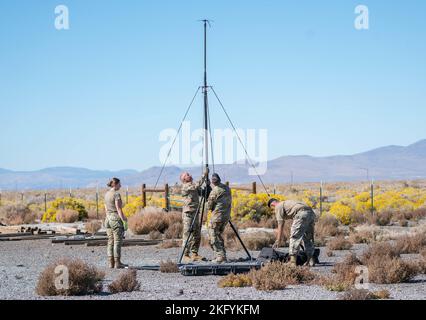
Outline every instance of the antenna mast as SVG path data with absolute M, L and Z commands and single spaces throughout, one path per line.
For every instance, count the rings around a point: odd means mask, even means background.
M 209 20 L 206 19 L 201 21 L 205 22 L 204 23 L 204 83 L 203 87 L 204 103 L 204 146 L 205 162 L 205 166 L 207 172 L 209 168 L 209 157 L 208 134 L 208 122 L 208 95 L 207 72 L 207 24 L 211 25 L 210 24 Z

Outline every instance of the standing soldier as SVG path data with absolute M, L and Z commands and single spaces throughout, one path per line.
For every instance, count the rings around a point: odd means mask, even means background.
M 105 206 L 106 214 L 105 225 L 107 232 L 108 239 L 107 250 L 110 268 L 116 268 L 118 269 L 127 267 L 127 265 L 121 263 L 121 248 L 125 230 L 127 227 L 127 219 L 122 210 L 122 201 L 119 191 L 121 187 L 120 179 L 116 178 L 112 178 L 110 182 L 106 185 L 111 189 L 105 194 Z
M 275 248 L 279 247 L 282 242 L 283 237 L 284 221 L 286 219 L 293 219 L 291 230 L 289 247 L 290 263 L 296 266 L 296 257 L 302 241 L 304 246 L 305 252 L 307 256 L 307 260 L 306 265 L 313 266 L 315 265 L 314 252 L 314 229 L 316 216 L 311 207 L 304 203 L 291 200 L 288 200 L 280 202 L 276 199 L 273 198 L 268 201 L 268 206 L 274 208 L 276 217 L 278 224 L 278 230 L 277 239 L 273 247 Z
M 197 212 L 199 205 L 199 196 L 202 194 L 203 190 L 201 186 L 208 174 L 207 172 L 200 181 L 196 185 L 193 181 L 193 177 L 188 172 L 184 172 L 179 176 L 182 183 L 182 190 L 181 192 L 184 199 L 184 204 L 182 212 L 183 228 L 183 237 L 182 244 L 185 245 L 188 237 L 189 237 L 191 225 Z M 185 250 L 183 258 L 183 262 L 186 263 L 203 260 L 203 257 L 199 256 L 198 253 L 201 241 L 200 226 L 199 218 L 197 217 L 194 222 L 191 238 Z
M 211 262 L 218 263 L 226 262 L 226 253 L 224 245 L 223 233 L 227 224 L 230 219 L 232 202 L 232 198 L 230 190 L 228 186 L 221 183 L 221 180 L 218 174 L 214 173 L 212 176 L 212 180 L 213 188 L 209 196 L 207 206 L 209 211 L 211 209 L 211 215 L 208 228 L 210 244 L 217 257 Z

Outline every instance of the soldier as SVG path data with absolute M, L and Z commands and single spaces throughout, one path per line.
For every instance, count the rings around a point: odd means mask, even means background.
M 231 213 L 232 199 L 231 193 L 229 187 L 221 182 L 220 176 L 216 173 L 212 175 L 212 180 L 213 188 L 209 196 L 207 206 L 209 211 L 211 209 L 211 217 L 208 226 L 210 244 L 217 257 L 211 262 L 218 263 L 226 262 L 226 253 L 224 245 L 224 241 L 222 235 L 228 222 L 229 222 Z
M 293 219 L 291 230 L 289 247 L 290 263 L 296 266 L 296 257 L 302 241 L 303 241 L 305 252 L 307 256 L 307 260 L 306 265 L 313 266 L 315 265 L 315 260 L 313 256 L 314 252 L 314 229 L 316 216 L 311 207 L 310 207 L 304 203 L 290 200 L 280 202 L 276 199 L 273 198 L 268 201 L 268 206 L 274 208 L 276 217 L 278 224 L 278 230 L 277 239 L 272 248 L 278 248 L 282 242 L 284 225 L 284 219 Z
M 201 187 L 205 180 L 208 174 L 207 170 L 202 179 L 196 184 L 193 181 L 193 177 L 188 172 L 184 172 L 180 175 L 180 179 L 183 185 L 181 193 L 184 198 L 184 204 L 182 212 L 183 228 L 183 238 L 182 243 L 185 244 L 189 235 L 190 228 L 199 206 L 199 197 L 202 193 L 203 189 Z M 199 256 L 198 253 L 201 241 L 200 226 L 200 222 L 197 216 L 194 223 L 191 238 L 185 250 L 183 258 L 183 263 L 188 263 L 192 261 L 198 261 L 203 260 L 203 257 Z
M 108 239 L 107 250 L 110 268 L 116 268 L 118 269 L 127 267 L 127 265 L 121 263 L 121 248 L 125 230 L 127 223 L 127 217 L 123 214 L 121 197 L 119 191 L 121 187 L 120 179 L 116 178 L 112 178 L 110 182 L 106 185 L 111 189 L 105 194 L 105 206 L 106 214 L 105 225 L 107 232 Z

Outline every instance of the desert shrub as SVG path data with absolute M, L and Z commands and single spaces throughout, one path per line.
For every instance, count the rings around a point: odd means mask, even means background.
M 327 248 L 330 250 L 348 250 L 352 248 L 352 244 L 350 241 L 346 240 L 344 236 L 338 236 L 338 237 L 330 239 L 327 243 Z
M 323 214 L 319 219 L 315 225 L 315 238 L 320 238 L 333 237 L 339 234 L 339 228 L 338 230 L 339 223 L 338 219 L 334 216 L 329 214 Z
M 368 215 L 370 224 L 372 224 L 380 226 L 388 226 L 391 222 L 393 213 L 391 212 L 393 211 L 385 211 L 381 212 L 376 212 L 373 214 Z
M 412 236 L 403 236 L 397 239 L 395 245 L 396 250 L 401 254 L 406 253 L 420 253 L 421 249 L 422 249 L 426 248 L 426 234 L 424 233 L 419 233 Z
M 242 229 L 249 228 L 265 228 L 274 229 L 278 227 L 278 223 L 274 217 L 270 217 L 264 216 L 266 217 L 262 217 L 259 221 L 252 220 L 248 220 L 238 221 L 238 227 Z
M 93 235 L 97 233 L 102 227 L 102 223 L 101 221 L 97 221 L 93 220 L 85 224 L 85 228 L 87 232 Z
M 253 233 L 245 234 L 241 237 L 244 243 L 249 250 L 255 250 L 255 251 L 263 249 L 265 247 L 270 247 L 275 242 L 275 238 L 274 234 L 267 232 L 261 231 L 263 232 L 257 232 Z
M 404 261 L 400 258 L 388 258 L 376 259 L 370 259 L 367 266 L 369 273 L 369 281 L 374 283 L 383 284 L 402 283 L 408 281 L 421 272 L 420 265 L 415 263 L 412 263 Z
M 368 248 L 361 257 L 360 260 L 362 264 L 368 267 L 369 275 L 369 281 L 374 283 L 383 284 L 399 283 L 406 282 L 422 271 L 419 262 L 406 262 L 401 259 L 397 248 L 388 243 L 375 243 Z
M 385 290 L 377 291 L 378 292 L 373 292 L 363 289 L 353 289 L 346 292 L 346 293 L 342 295 L 341 300 L 370 300 L 385 299 L 389 299 L 390 295 L 389 291 Z
M 350 204 L 349 205 L 345 199 L 343 199 L 333 203 L 330 207 L 329 213 L 337 218 L 341 223 L 346 224 L 350 224 L 351 220 L 350 218 L 352 213 L 353 213 L 353 210 Z
M 165 238 L 168 239 L 175 239 L 182 238 L 183 226 L 182 222 L 180 221 L 178 222 L 174 222 L 173 224 L 169 225 L 164 234 Z
M 362 265 L 361 264 L 361 263 L 354 253 L 350 253 L 352 254 L 348 254 L 342 262 L 338 263 L 334 266 L 332 271 L 336 276 L 338 281 L 353 284 L 357 276 L 357 275 L 355 271 L 356 266 Z
M 104 278 L 105 274 L 93 266 L 88 264 L 81 260 L 62 259 L 51 264 L 40 274 L 36 288 L 37 295 L 46 296 L 55 296 L 59 295 L 68 296 L 74 296 L 98 293 L 102 290 L 102 281 Z M 69 281 L 68 288 L 58 288 L 55 284 L 55 280 L 63 271 L 62 267 L 68 269 L 68 277 Z M 56 269 L 59 265 L 61 269 Z
M 326 249 L 328 250 L 326 250 L 326 254 L 329 258 L 330 257 L 334 256 L 334 254 L 333 250 Z
M 363 231 L 359 231 L 351 233 L 350 234 L 348 239 L 351 243 L 356 244 L 364 243 L 368 244 L 375 241 L 375 235 L 372 231 L 362 230 Z
M 177 263 L 174 262 L 170 260 L 166 260 L 168 261 L 161 261 L 160 264 L 160 272 L 165 273 L 179 273 L 179 269 Z
M 11 225 L 30 224 L 35 223 L 36 215 L 29 207 L 22 204 L 16 205 L 6 205 L 0 206 L 0 221 L 7 225 Z
M 139 291 L 140 289 L 140 283 L 137 279 L 137 274 L 136 270 L 127 270 L 122 273 L 121 273 L 119 277 L 110 284 L 108 286 L 109 291 L 113 294 L 122 292 L 126 292 Z
M 244 192 L 236 190 L 232 190 L 232 217 L 237 220 L 241 219 L 242 222 L 249 221 L 254 221 L 259 222 L 263 218 L 269 218 L 273 217 L 273 210 L 267 207 L 267 203 L 269 199 L 268 195 L 263 193 L 253 194 L 248 194 Z M 284 200 L 284 197 L 280 195 L 272 195 L 279 200 Z
M 64 210 L 68 209 L 77 211 L 79 215 L 78 220 L 82 220 L 88 218 L 88 213 L 83 205 L 81 200 L 74 199 L 74 198 L 67 197 L 65 198 L 59 198 L 50 203 L 49 209 L 43 214 L 42 221 L 45 222 L 56 222 L 56 215 L 59 210 Z
M 163 237 L 162 233 L 158 232 L 160 231 L 155 230 L 151 231 L 148 235 L 149 239 L 154 240 L 159 240 L 163 238 Z
M 146 208 L 131 216 L 128 220 L 129 229 L 135 234 L 140 235 L 144 234 L 148 234 L 152 231 L 157 231 L 163 233 L 172 225 L 178 222 L 182 223 L 181 213 L 173 212 L 166 213 L 160 209 L 152 208 Z
M 316 284 L 323 286 L 328 290 L 340 292 L 345 291 L 351 288 L 354 284 L 357 276 L 356 271 L 356 267 L 361 264 L 361 263 L 354 253 L 350 253 L 352 254 L 348 254 L 342 262 L 338 263 L 333 267 L 331 276 L 321 276 L 316 279 Z
M 363 264 L 367 265 L 369 260 L 374 258 L 376 257 L 380 258 L 383 257 L 387 257 L 392 258 L 399 257 L 399 253 L 394 246 L 393 247 L 390 243 L 384 242 L 376 242 L 378 243 L 374 243 L 367 248 L 364 252 L 361 257 L 361 260 Z
M 63 209 L 65 210 L 59 209 L 56 213 L 56 222 L 65 223 L 73 223 L 79 220 L 79 212 L 75 211 L 77 210 L 67 209 Z
M 314 280 L 315 276 L 307 267 L 297 267 L 290 264 L 279 262 L 272 262 L 267 264 L 259 270 L 253 270 L 249 273 L 253 286 L 258 290 L 263 290 L 267 291 L 284 289 L 288 285 L 292 285 L 310 282 Z
M 247 274 L 240 274 L 234 275 L 236 274 L 231 273 L 219 280 L 218 285 L 218 287 L 222 288 L 227 287 L 248 287 L 252 286 L 252 281 L 249 275 Z
M 105 219 L 106 215 L 105 210 L 98 209 L 100 210 L 98 211 L 95 209 L 87 209 L 88 214 L 87 217 L 88 220 L 101 220 Z M 99 206 L 100 208 L 102 207 L 100 206 Z
M 425 260 L 426 258 L 426 248 L 424 248 L 420 250 L 420 254 Z
M 368 216 L 366 213 L 358 212 L 360 211 L 356 211 L 352 213 L 351 212 L 350 219 L 350 224 L 359 225 L 359 224 L 363 224 L 367 222 L 368 222 Z
M 164 249 L 174 248 L 179 247 L 181 246 L 182 242 L 181 240 L 177 240 L 173 239 L 171 240 L 164 240 L 159 246 L 159 248 Z
M 417 220 L 419 220 L 426 217 L 426 207 L 422 207 L 415 210 L 411 213 L 412 215 L 412 219 Z

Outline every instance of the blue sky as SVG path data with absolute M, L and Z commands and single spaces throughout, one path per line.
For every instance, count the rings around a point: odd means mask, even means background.
M 284 155 L 306 154 L 320 156 L 338 154 L 350 154 L 389 144 L 408 145 L 426 137 L 426 43 L 426 1 L 411 1 L 397 2 L 373 0 L 357 1 L 346 0 L 302 1 L 267 0 L 263 1 L 125 1 L 75 0 L 46 1 L 2 0 L 0 4 L 0 105 L 2 129 L 0 140 L 0 168 L 30 170 L 53 166 L 77 166 L 95 169 L 143 169 L 160 164 L 158 154 L 162 144 L 158 139 L 160 131 L 166 128 L 176 128 L 193 94 L 202 81 L 202 27 L 197 20 L 205 17 L 214 20 L 209 33 L 209 80 L 221 97 L 236 125 L 241 128 L 268 129 L 269 159 Z M 70 11 L 70 30 L 60 32 L 54 28 L 54 8 L 61 3 L 67 5 Z M 370 13 L 370 29 L 361 31 L 354 29 L 355 7 L 360 4 L 368 5 Z M 215 127 L 224 128 L 228 125 L 217 104 L 212 103 L 212 121 Z M 190 116 L 193 126 L 201 122 L 201 99 L 197 99 Z

